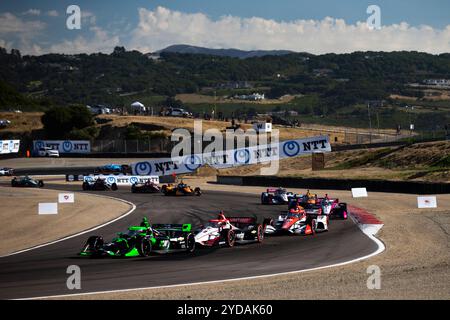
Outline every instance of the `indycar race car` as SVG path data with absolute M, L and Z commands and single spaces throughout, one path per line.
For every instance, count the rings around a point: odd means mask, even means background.
M 328 231 L 328 219 L 326 215 L 321 214 L 321 210 L 320 206 L 309 204 L 307 204 L 305 208 L 299 206 L 290 209 L 287 213 L 283 213 L 280 215 L 275 223 L 272 222 L 267 225 L 265 231 L 266 234 L 271 234 L 288 233 L 298 235 L 313 235 L 317 232 Z
M 110 164 L 106 164 L 108 165 L 101 166 L 94 169 L 94 174 L 106 174 L 104 175 L 111 174 L 124 174 L 131 173 L 131 167 L 128 165 Z
M 287 190 L 283 188 L 279 187 L 281 188 L 268 188 L 265 193 L 264 191 L 261 195 L 261 203 L 264 204 L 288 204 L 290 200 L 296 196 L 295 194 L 291 192 L 287 192 Z
M 257 223 L 255 217 L 230 217 L 226 218 L 223 213 L 220 213 L 217 219 L 210 220 L 205 226 L 201 226 L 195 233 L 195 239 L 198 244 L 209 247 L 216 246 L 223 246 L 233 247 L 235 243 L 242 244 L 253 242 L 262 242 L 264 238 L 265 225 Z
M 169 184 L 167 185 L 163 185 L 161 189 L 165 196 L 178 196 L 180 195 L 183 196 L 192 196 L 194 195 L 199 196 L 201 195 L 201 191 L 199 187 L 197 187 L 194 189 L 182 182 L 177 185 Z
M 10 176 L 14 175 L 14 169 L 5 167 L 6 168 L 0 168 L 0 176 Z
M 119 233 L 110 243 L 105 243 L 101 236 L 92 236 L 88 238 L 79 255 L 83 256 L 100 257 L 104 256 L 123 257 L 135 257 L 140 256 L 145 257 L 155 253 L 185 252 L 192 253 L 195 251 L 195 240 L 190 224 L 158 224 L 150 225 L 145 217 L 139 226 L 131 226 L 125 233 Z
M 347 219 L 348 217 L 347 208 L 347 204 L 345 203 L 341 203 L 340 204 L 339 199 L 330 199 L 326 194 L 324 198 L 318 198 L 316 202 L 316 204 L 320 205 L 322 209 L 323 214 L 327 215 L 331 218 L 336 218 Z
M 159 186 L 153 182 L 149 181 L 147 181 L 143 183 L 136 183 L 131 186 L 131 192 L 134 193 L 159 193 L 161 190 Z
M 103 191 L 110 190 L 115 191 L 119 188 L 118 187 L 116 183 L 109 184 L 105 179 L 101 179 L 99 178 L 93 181 L 84 181 L 82 185 L 82 189 L 85 191 L 89 190 L 98 191 Z
M 44 184 L 43 180 L 35 180 L 29 177 L 30 176 L 25 176 L 23 177 L 18 177 L 20 178 L 14 177 L 11 181 L 11 186 L 14 187 L 30 187 L 39 188 L 44 186 Z

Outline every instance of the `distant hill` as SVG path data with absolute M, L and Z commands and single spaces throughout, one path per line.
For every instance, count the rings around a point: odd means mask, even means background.
M 289 54 L 295 52 L 287 50 L 254 50 L 248 51 L 230 48 L 231 49 L 213 49 L 207 48 L 188 45 L 181 44 L 179 45 L 173 45 L 166 48 L 158 51 L 158 53 L 167 52 L 173 53 L 190 54 L 200 54 L 220 56 L 236 58 L 244 59 L 249 58 L 267 56 L 269 55 L 274 56 L 280 56 Z

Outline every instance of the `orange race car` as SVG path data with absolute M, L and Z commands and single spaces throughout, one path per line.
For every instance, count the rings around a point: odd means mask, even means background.
M 199 187 L 197 187 L 194 189 L 182 182 L 174 186 L 173 184 L 163 185 L 161 191 L 167 196 L 199 196 L 201 195 L 201 191 Z

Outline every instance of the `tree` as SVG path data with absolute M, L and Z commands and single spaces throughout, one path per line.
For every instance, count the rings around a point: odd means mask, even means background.
M 41 119 L 43 124 L 46 135 L 50 138 L 60 138 L 64 137 L 67 133 L 71 131 L 73 127 L 71 121 L 71 114 L 68 108 L 58 107 L 53 107 L 44 113 Z
M 71 133 L 87 128 L 93 125 L 93 116 L 87 108 L 83 106 L 73 106 L 71 107 L 54 107 L 45 112 L 41 119 L 44 127 L 44 130 L 49 138 L 65 138 L 69 137 Z

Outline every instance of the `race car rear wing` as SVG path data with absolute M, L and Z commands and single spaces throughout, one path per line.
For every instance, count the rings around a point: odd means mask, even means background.
M 152 224 L 152 228 L 156 230 L 173 230 L 186 232 L 190 232 L 192 228 L 192 225 L 190 224 Z
M 256 224 L 257 220 L 255 217 L 227 217 L 230 223 L 249 224 Z

